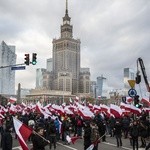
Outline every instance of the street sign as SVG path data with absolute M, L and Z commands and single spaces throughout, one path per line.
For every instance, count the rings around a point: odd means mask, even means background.
M 137 94 L 137 93 L 135 89 L 131 89 L 128 91 L 128 95 L 131 97 L 135 97 Z
M 136 81 L 134 80 L 128 80 L 128 82 L 131 88 L 134 88 Z
M 14 66 L 10 68 L 12 69 L 10 70 L 25 70 L 25 66 Z

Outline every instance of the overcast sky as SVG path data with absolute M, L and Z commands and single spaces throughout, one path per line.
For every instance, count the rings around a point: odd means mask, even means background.
M 91 72 L 91 79 L 96 81 L 96 77 L 102 75 L 107 78 L 108 86 L 112 87 L 115 89 L 119 89 L 123 87 L 123 68 L 129 67 L 136 70 L 136 61 L 138 57 L 142 57 L 145 65 L 149 81 L 150 79 L 150 62 L 149 64 L 150 56 L 150 0 L 68 0 L 69 15 L 71 18 L 71 23 L 73 26 L 73 37 L 81 39 L 81 67 L 89 67 Z M 24 54 L 36 52 L 37 54 L 37 65 L 33 66 L 34 65 L 27 66 L 27 69 L 22 71 L 16 71 L 16 84 L 21 83 L 22 88 L 34 88 L 35 84 L 36 68 L 46 68 L 46 59 L 52 57 L 52 42 L 53 38 L 60 38 L 60 25 L 62 25 L 62 18 L 65 14 L 65 0 L 0 0 L 0 41 L 4 40 L 9 45 L 16 45 L 17 63 L 24 63 Z

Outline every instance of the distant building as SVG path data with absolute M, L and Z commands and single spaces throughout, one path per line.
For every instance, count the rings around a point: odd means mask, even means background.
M 91 85 L 90 83 L 91 87 L 90 89 L 91 93 L 91 96 L 94 98 L 96 98 L 96 85 L 97 87 L 96 81 L 91 81 Z
M 52 58 L 48 59 L 47 60 L 47 65 L 46 70 L 42 70 L 38 69 L 36 73 L 36 88 L 41 88 L 49 90 L 63 91 L 70 92 L 73 94 L 84 93 L 90 93 L 90 69 L 88 68 L 81 68 L 80 63 L 80 40 L 78 39 L 73 38 L 73 27 L 70 23 L 71 19 L 68 14 L 68 1 L 66 0 L 66 8 L 65 15 L 63 18 L 63 23 L 60 28 L 60 38 L 56 39 L 53 39 L 52 45 L 53 43 L 52 54 Z
M 20 95 L 21 93 L 20 98 L 25 98 L 27 94 L 28 96 L 30 94 L 30 90 L 32 89 L 25 89 L 21 88 L 21 90 Z M 18 91 L 17 90 L 17 92 L 18 92 Z
M 50 58 L 48 59 L 47 60 L 47 67 L 46 68 L 48 72 L 54 71 L 53 70 L 53 60 L 54 59 Z
M 96 92 L 96 98 L 108 97 L 108 90 L 107 81 L 105 77 L 104 78 L 102 74 L 101 76 L 97 77 L 97 81 Z
M 52 52 L 53 58 L 53 65 L 54 83 L 54 89 L 56 90 L 71 91 L 72 94 L 78 93 L 79 83 L 80 65 L 80 40 L 78 39 L 74 39 L 73 36 L 73 27 L 70 23 L 71 19 L 68 14 L 68 1 L 66 1 L 66 8 L 65 15 L 63 18 L 63 25 L 61 25 L 61 35 L 59 39 L 53 39 L 53 48 Z
M 6 67 L 8 68 L 1 68 L 0 71 L 0 94 L 15 94 L 15 71 L 13 71 L 12 72 L 11 67 Z M 16 59 L 17 55 L 15 53 L 15 46 L 11 46 L 7 45 L 3 40 L 0 46 L 0 66 L 7 66 L 11 65 L 16 64 Z
M 88 68 L 81 68 L 80 71 L 80 76 L 79 85 L 79 89 L 80 93 L 86 93 L 90 94 L 90 82 L 91 84 L 90 77 L 90 69 Z
M 44 72 L 45 74 L 47 70 L 43 68 L 40 68 L 36 69 L 36 88 L 39 88 L 37 89 L 42 88 L 43 88 L 43 78 Z
M 124 68 L 124 87 L 125 95 L 128 95 L 128 93 L 127 93 L 130 88 L 131 88 L 128 82 L 128 80 L 135 80 L 135 74 L 133 69 L 129 68 Z

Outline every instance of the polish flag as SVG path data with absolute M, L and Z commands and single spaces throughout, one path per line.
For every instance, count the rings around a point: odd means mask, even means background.
M 144 111 L 148 113 L 150 113 L 150 108 L 143 108 Z
M 14 103 L 18 100 L 16 98 L 12 97 L 10 97 L 8 102 L 10 103 Z
M 81 137 L 75 137 L 77 136 L 73 137 L 70 137 L 68 134 L 66 137 L 67 142 L 70 143 L 72 142 L 74 144 L 75 143 L 77 139 L 81 139 Z
M 126 102 L 128 103 L 132 103 L 133 102 L 133 98 L 129 97 L 126 97 Z
M 126 110 L 127 111 L 131 111 L 131 105 L 130 104 L 126 104 L 122 102 L 120 104 L 120 108 Z
M 27 145 L 26 142 L 30 135 L 31 135 L 32 131 L 32 129 L 31 129 L 16 118 L 14 117 L 13 116 L 13 120 L 15 131 L 18 137 L 19 142 L 23 150 L 29 150 Z
M 122 111 L 120 107 L 116 105 L 112 104 L 110 104 L 110 113 L 112 113 L 116 118 L 120 118 L 122 115 Z
M 94 117 L 94 116 L 93 112 L 90 111 L 88 107 L 87 107 L 83 109 L 79 108 L 78 111 L 79 115 L 83 117 L 85 119 L 89 119 Z
M 141 102 L 146 104 L 146 105 L 150 106 L 150 103 L 149 98 L 145 97 L 141 99 Z
M 141 114 L 142 110 L 141 112 L 141 109 L 137 108 L 133 105 L 129 106 L 131 107 L 131 112 L 133 112 L 133 113 L 138 115 Z
M 108 115 L 106 116 L 110 116 L 110 107 L 108 107 L 108 106 L 104 104 L 100 104 L 101 111 L 105 113 L 106 114 Z

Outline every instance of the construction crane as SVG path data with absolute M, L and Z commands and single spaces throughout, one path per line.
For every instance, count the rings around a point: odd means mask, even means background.
M 141 59 L 143 58 L 138 58 L 137 61 L 137 70 L 136 77 L 135 81 L 136 79 L 136 84 L 139 84 L 141 81 L 141 77 L 139 69 L 139 66 L 140 64 L 141 69 L 145 83 L 146 87 L 148 92 L 150 93 L 150 88 L 146 73 L 146 72 L 143 60 Z M 138 65 L 138 64 L 139 64 L 139 65 Z

